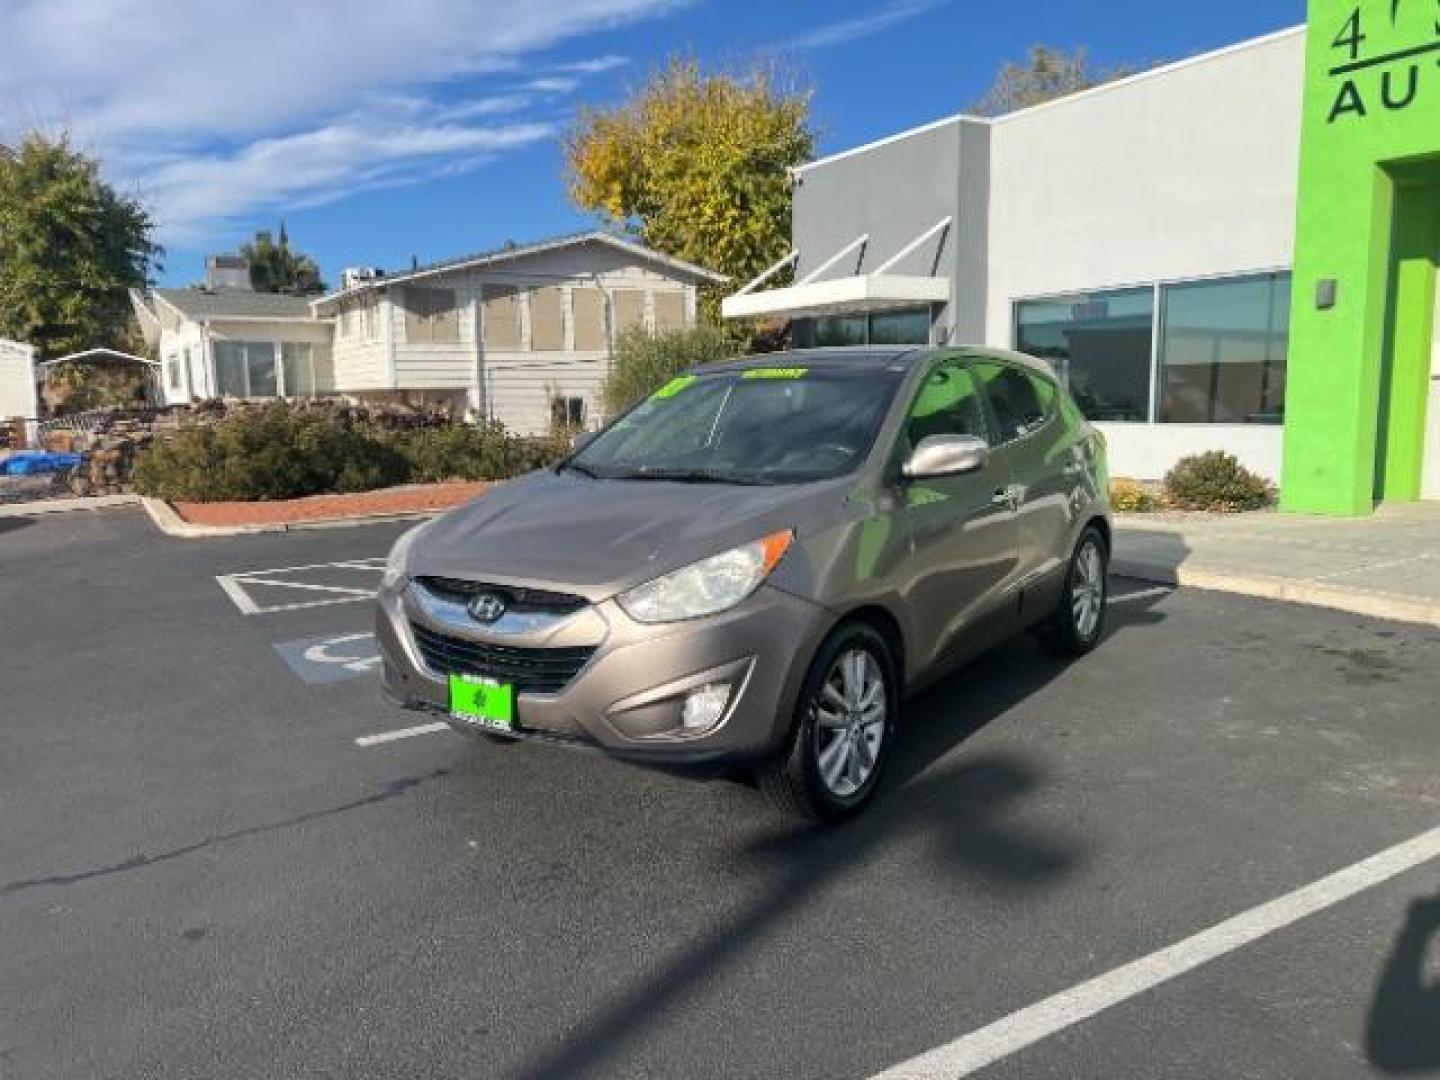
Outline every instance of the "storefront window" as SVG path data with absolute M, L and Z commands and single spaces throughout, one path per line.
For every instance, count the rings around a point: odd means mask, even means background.
M 1154 314 L 1154 289 L 1144 288 L 1075 295 L 1040 301 L 1022 302 L 1016 305 L 1016 343 L 1019 351 L 1049 360 L 1087 418 L 1097 421 L 1145 421 L 1149 418 Z
M 217 387 L 219 396 L 243 397 L 273 397 L 278 393 L 275 346 L 272 342 L 217 341 L 213 345 Z
M 1282 423 L 1284 410 L 1291 277 L 1288 273 L 1168 286 L 1163 291 L 1163 325 L 1161 344 L 1162 388 L 1159 420 L 1174 423 Z
M 920 308 L 862 314 L 795 319 L 792 324 L 792 341 L 795 348 L 877 345 L 929 344 L 930 338 L 931 314 L 928 308 Z

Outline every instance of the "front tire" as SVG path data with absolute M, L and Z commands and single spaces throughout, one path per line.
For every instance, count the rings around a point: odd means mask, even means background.
M 784 754 L 759 768 L 757 783 L 776 806 L 789 816 L 820 822 L 838 822 L 856 814 L 874 797 L 890 751 L 899 701 L 897 674 L 889 646 L 879 633 L 864 623 L 842 624 L 820 647 L 807 673 L 796 708 L 794 729 Z
M 1072 555 L 1060 602 L 1042 629 L 1042 638 L 1054 651 L 1066 656 L 1077 657 L 1085 655 L 1095 648 L 1103 633 L 1107 608 L 1109 549 L 1099 529 L 1092 525 L 1083 532 Z

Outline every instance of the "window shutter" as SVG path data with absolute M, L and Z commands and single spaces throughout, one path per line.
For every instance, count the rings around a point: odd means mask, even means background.
M 634 289 L 618 289 L 612 292 L 612 300 L 614 315 L 614 329 L 617 334 L 631 327 L 644 325 L 644 292 Z
M 606 347 L 605 316 L 605 294 L 598 288 L 577 288 L 572 289 L 574 329 L 574 349 L 578 352 L 595 352 L 604 351 Z
M 552 286 L 533 290 L 530 294 L 531 310 L 531 348 L 535 351 L 559 351 L 564 349 L 563 292 L 559 287 Z
M 485 285 L 482 292 L 484 345 L 487 351 L 498 352 L 518 351 L 521 347 L 518 289 L 512 286 Z
M 685 297 L 682 292 L 657 292 L 653 295 L 655 328 L 657 332 L 682 329 L 686 326 L 685 311 Z

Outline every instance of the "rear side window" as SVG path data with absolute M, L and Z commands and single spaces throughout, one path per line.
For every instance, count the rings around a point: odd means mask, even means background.
M 998 429 L 994 444 L 999 445 L 1025 436 L 1043 424 L 1049 412 L 1047 401 L 1043 401 L 1035 384 L 1025 373 L 1004 364 L 977 361 L 972 366 L 990 404 Z M 1049 393 L 1052 398 L 1055 390 L 1049 387 Z

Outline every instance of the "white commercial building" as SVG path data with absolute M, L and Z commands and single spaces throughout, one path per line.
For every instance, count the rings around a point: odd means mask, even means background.
M 1087 414 L 1108 434 L 1114 474 L 1156 479 L 1183 454 L 1223 448 L 1272 479 L 1281 473 L 1286 362 L 1305 65 L 1305 30 L 1298 28 L 1114 82 L 1061 100 L 993 119 L 955 116 L 807 164 L 794 171 L 793 285 L 766 290 L 761 280 L 724 301 L 726 317 L 789 316 L 796 344 L 982 343 L 1018 349 L 1051 360 Z

